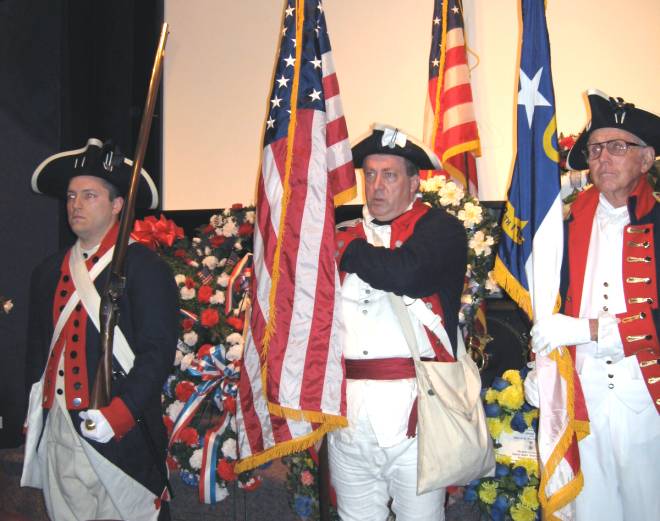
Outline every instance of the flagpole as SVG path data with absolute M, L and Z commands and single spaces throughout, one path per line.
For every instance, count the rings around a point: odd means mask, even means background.
M 330 486 L 329 463 L 327 444 L 327 436 L 324 437 L 319 450 L 318 459 L 318 475 L 319 497 L 319 505 L 320 521 L 330 521 Z

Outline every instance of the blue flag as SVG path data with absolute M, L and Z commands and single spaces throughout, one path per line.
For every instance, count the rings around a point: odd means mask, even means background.
M 502 233 L 495 265 L 495 275 L 498 282 L 518 305 L 531 317 L 539 311 L 534 304 L 540 297 L 544 302 L 541 307 L 552 309 L 557 297 L 562 250 L 562 237 L 559 159 L 556 128 L 554 91 L 552 81 L 549 42 L 543 0 L 522 0 L 523 29 L 520 56 L 519 87 L 517 98 L 517 150 L 508 198 L 502 218 Z M 535 295 L 535 283 L 544 285 L 543 294 Z M 534 271 L 553 280 L 540 281 Z

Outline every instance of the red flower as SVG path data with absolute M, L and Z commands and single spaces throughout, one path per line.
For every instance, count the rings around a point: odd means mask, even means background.
M 169 470 L 173 471 L 177 470 L 178 467 L 178 463 L 174 457 L 168 456 L 166 460 L 167 466 Z
M 228 396 L 223 399 L 223 403 L 225 410 L 229 411 L 230 413 L 235 414 L 236 412 L 236 399 L 230 396 Z
M 176 441 L 180 441 L 190 446 L 198 446 L 199 442 L 199 436 L 197 432 L 194 428 L 190 427 L 184 427 L 180 432 L 178 436 Z
M 240 488 L 242 488 L 247 491 L 253 491 L 260 487 L 262 483 L 262 478 L 258 476 L 254 477 L 252 477 L 249 481 L 243 484 Z
M 187 381 L 181 381 L 176 385 L 175 390 L 175 395 L 178 400 L 185 402 L 190 398 L 194 391 L 194 383 Z
M 197 296 L 200 303 L 207 303 L 211 300 L 210 299 L 213 294 L 213 290 L 210 286 L 206 285 L 202 285 L 199 289 L 197 293 Z
M 574 136 L 570 135 L 569 136 L 563 137 L 559 139 L 559 143 L 558 143 L 560 148 L 568 150 L 568 149 L 572 148 L 575 143 L 576 140 Z
M 237 331 L 242 333 L 243 329 L 244 323 L 243 319 L 236 317 L 231 316 L 226 319 L 227 324 L 228 324 Z
M 214 232 L 214 227 L 210 224 L 203 229 L 203 233 L 206 234 L 210 234 L 208 233 Z
M 163 415 L 163 422 L 167 430 L 168 436 L 171 435 L 174 425 L 173 421 L 172 420 L 169 416 L 165 415 L 164 417 Z
M 212 308 L 208 308 L 202 311 L 200 319 L 202 326 L 210 328 L 216 325 L 219 321 L 219 314 L 217 310 Z
M 180 258 L 185 258 L 187 253 L 185 249 L 178 249 L 174 252 L 174 256 Z
M 190 289 L 195 287 L 195 284 L 194 280 L 190 277 L 186 277 L 185 284 L 186 288 Z
M 190 318 L 187 318 L 182 321 L 182 327 L 185 332 L 186 330 L 186 332 L 191 330 L 193 326 L 195 321 Z
M 222 245 L 225 241 L 226 240 L 224 236 L 220 235 L 214 235 L 214 236 L 210 238 L 210 243 L 212 247 L 216 248 Z
M 248 236 L 250 236 L 253 232 L 253 225 L 249 223 L 245 223 L 241 224 L 238 230 L 238 235 L 243 237 Z
M 201 358 L 208 355 L 213 347 L 211 344 L 206 343 L 201 346 L 197 352 L 197 358 Z
M 228 481 L 232 481 L 237 477 L 234 471 L 234 465 L 227 460 L 223 458 L 218 461 L 217 468 L 217 473 L 223 480 Z

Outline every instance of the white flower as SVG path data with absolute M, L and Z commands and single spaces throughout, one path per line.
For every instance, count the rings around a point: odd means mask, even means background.
M 237 454 L 236 450 L 237 446 L 236 443 L 236 439 L 228 438 L 222 445 L 221 449 L 224 456 L 229 458 L 236 459 Z
M 489 235 L 485 235 L 483 231 L 479 230 L 474 235 L 469 241 L 468 246 L 474 251 L 477 256 L 482 255 L 486 255 L 486 256 L 491 254 L 491 247 L 494 243 L 493 237 Z
M 184 355 L 183 352 L 178 349 L 177 348 L 175 355 L 174 365 L 176 366 L 180 365 L 182 359 Z
M 226 487 L 220 487 L 216 482 L 215 487 L 215 495 L 216 501 L 220 502 L 224 500 L 224 499 L 228 497 L 229 493 Z
M 198 337 L 197 333 L 193 331 L 189 331 L 189 332 L 184 333 L 183 337 L 184 343 L 192 347 L 195 346 L 198 340 Z
M 441 176 L 434 176 L 425 180 L 421 180 L 420 185 L 420 190 L 423 192 L 437 192 L 444 186 L 446 182 L 446 177 L 439 175 Z
M 195 251 L 195 252 L 198 257 L 203 255 L 203 253 L 201 249 L 199 248 L 198 247 Z
M 218 215 L 212 215 L 209 221 L 210 225 L 214 227 L 214 228 L 218 228 L 220 226 L 221 222 L 221 217 Z
M 12 300 L 8 299 L 3 304 L 3 311 L 7 314 L 11 311 L 13 307 L 13 303 Z
M 470 228 L 478 224 L 482 221 L 482 207 L 474 204 L 471 202 L 466 202 L 462 210 L 458 211 L 457 217 L 462 221 L 464 221 L 464 225 L 466 228 Z
M 191 364 L 194 359 L 194 354 L 192 353 L 188 353 L 181 358 L 180 367 L 183 372 L 184 371 L 188 368 L 189 368 Z
M 488 278 L 485 283 L 485 289 L 490 293 L 496 292 L 500 290 L 500 288 L 495 278 L 493 269 L 488 274 Z
M 231 209 L 229 208 L 227 208 L 223 210 L 223 216 L 230 216 L 231 214 Z
M 210 303 L 216 305 L 220 305 L 224 304 L 225 300 L 225 296 L 224 292 L 223 292 L 216 290 L 214 294 L 210 297 Z
M 227 287 L 230 278 L 228 274 L 226 273 L 222 273 L 217 279 L 217 284 L 222 287 Z
M 171 404 L 170 404 L 166 410 L 168 417 L 174 422 L 176 420 L 184 406 L 184 402 L 176 400 Z
M 210 247 L 208 246 L 206 246 L 204 250 L 204 254 L 208 256 L 209 255 L 210 255 L 212 251 Z
M 197 268 L 199 265 L 199 263 L 195 261 L 189 261 L 188 265 L 192 267 Z
M 464 192 L 462 188 L 452 181 L 445 183 L 443 187 L 439 191 L 440 197 L 440 201 L 441 205 L 446 206 L 458 205 L 464 196 Z
M 177 285 L 181 285 L 185 284 L 186 278 L 186 276 L 182 274 L 177 274 L 175 277 L 175 283 L 176 281 Z
M 233 345 L 227 350 L 226 355 L 227 360 L 233 361 L 234 360 L 238 360 L 242 357 L 243 349 L 243 342 Z
M 255 220 L 255 212 L 253 211 L 249 211 L 245 212 L 245 221 L 251 224 L 253 224 Z
M 243 338 L 241 334 L 234 332 L 227 336 L 226 339 L 227 344 L 231 346 L 238 344 L 243 344 Z
M 227 222 L 223 225 L 222 230 L 222 235 L 225 237 L 231 237 L 237 234 L 237 232 L 238 228 L 237 228 L 235 220 L 231 218 L 227 220 Z
M 203 449 L 196 449 L 192 454 L 190 457 L 189 462 L 190 467 L 195 470 L 199 470 L 201 467 L 203 455 Z
M 192 239 L 192 243 L 195 244 L 199 244 L 201 243 L 201 239 L 197 237 L 195 237 Z
M 214 270 L 217 266 L 219 261 L 218 261 L 217 257 L 210 255 L 209 255 L 202 260 L 202 265 L 206 266 L 209 270 Z
M 184 286 L 180 288 L 180 293 L 182 301 L 183 300 L 190 300 L 194 298 L 196 293 L 196 292 L 195 288 L 189 288 L 186 286 Z
M 241 251 L 243 247 L 240 241 L 236 241 L 234 245 L 234 247 L 237 251 Z

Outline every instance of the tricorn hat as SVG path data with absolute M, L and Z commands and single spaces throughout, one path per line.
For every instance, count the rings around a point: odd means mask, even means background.
M 440 160 L 436 154 L 422 143 L 411 137 L 400 129 L 388 125 L 374 124 L 369 134 L 360 139 L 352 148 L 354 167 L 361 168 L 366 157 L 372 154 L 387 154 L 399 156 L 408 159 L 420 169 L 427 170 L 437 170 L 441 168 Z
M 82 176 L 93 176 L 103 179 L 116 187 L 121 195 L 126 197 L 129 190 L 133 167 L 133 161 L 127 158 L 109 141 L 104 142 L 95 138 L 90 138 L 85 147 L 55 154 L 47 158 L 37 167 L 32 176 L 31 183 L 32 190 L 38 193 L 54 196 L 62 199 L 66 197 L 69 182 L 73 177 Z M 155 209 L 158 205 L 158 191 L 152 179 L 145 170 L 141 168 L 136 204 L 138 208 Z
M 588 168 L 588 163 L 584 154 L 590 134 L 595 130 L 602 128 L 616 128 L 632 133 L 649 146 L 654 147 L 656 154 L 660 153 L 660 117 L 644 110 L 637 108 L 632 103 L 627 103 L 621 98 L 613 98 L 598 90 L 593 89 L 588 91 L 587 95 L 591 113 L 591 119 L 569 152 L 567 159 L 567 166 L 573 170 L 584 170 Z

